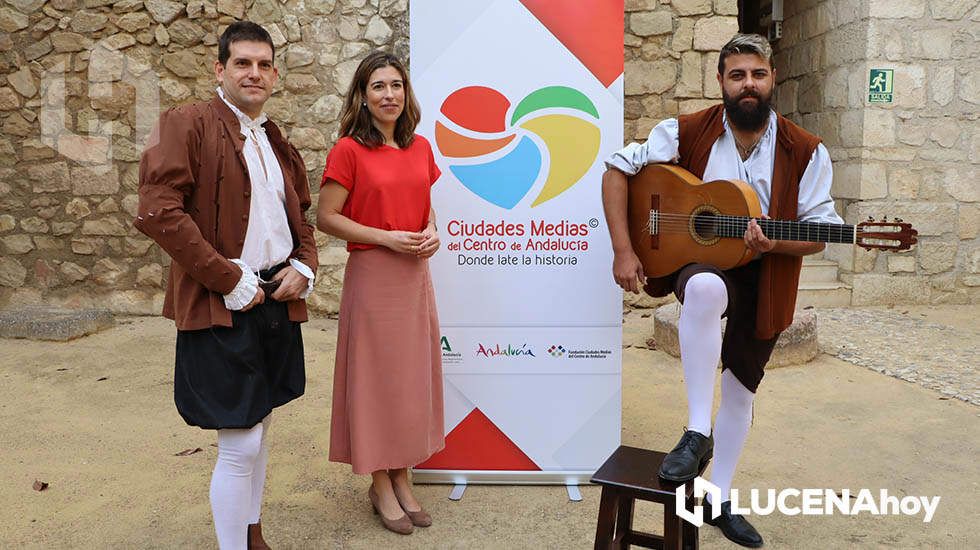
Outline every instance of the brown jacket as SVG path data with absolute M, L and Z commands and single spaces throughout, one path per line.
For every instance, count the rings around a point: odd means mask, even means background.
M 782 116 L 777 114 L 777 142 L 774 161 L 771 195 L 768 215 L 774 219 L 797 220 L 799 182 L 820 140 Z M 756 338 L 770 339 L 786 328 L 793 322 L 802 257 L 780 254 L 765 254 L 761 261 L 756 327 Z M 698 112 L 678 117 L 679 137 L 679 164 L 699 178 L 703 178 L 712 146 L 724 132 L 722 104 Z
M 232 326 L 231 312 L 224 306 L 223 295 L 232 291 L 241 277 L 241 269 L 229 260 L 241 256 L 249 216 L 251 187 L 243 151 L 244 142 L 237 117 L 218 96 L 210 101 L 178 107 L 164 112 L 141 158 L 139 177 L 139 212 L 134 224 L 136 228 L 157 242 L 172 258 L 163 312 L 163 316 L 175 320 L 178 330 L 194 330 L 217 326 Z M 294 246 L 291 256 L 316 271 L 318 263 L 313 228 L 303 217 L 311 202 L 305 166 L 297 150 L 285 140 L 277 126 L 270 121 L 263 126 L 282 169 L 285 190 L 285 206 Z M 289 318 L 294 321 L 307 321 L 306 301 L 298 300 L 288 303 Z

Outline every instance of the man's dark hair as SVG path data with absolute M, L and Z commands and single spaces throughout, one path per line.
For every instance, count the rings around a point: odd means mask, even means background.
M 218 46 L 218 60 L 220 64 L 225 66 L 230 56 L 230 47 L 232 43 L 240 41 L 246 41 L 263 42 L 269 45 L 272 50 L 273 60 L 275 56 L 275 48 L 270 35 L 262 26 L 250 21 L 238 21 L 228 26 L 219 39 Z
M 719 53 L 718 72 L 720 75 L 724 75 L 725 65 L 725 60 L 729 55 L 738 54 L 753 54 L 758 56 L 770 64 L 770 68 L 773 68 L 773 53 L 770 45 L 767 39 L 757 34 L 747 34 L 737 33 L 730 41 L 723 46 Z

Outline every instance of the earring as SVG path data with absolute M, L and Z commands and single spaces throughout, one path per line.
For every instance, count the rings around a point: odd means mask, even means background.
M 366 102 L 362 102 L 362 107 L 366 107 Z

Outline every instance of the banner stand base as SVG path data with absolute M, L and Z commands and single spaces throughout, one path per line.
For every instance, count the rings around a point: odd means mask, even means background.
M 464 493 L 467 486 L 464 482 L 464 484 L 456 484 L 453 488 L 450 494 L 449 499 L 454 501 L 458 501 L 462 499 Z
M 472 484 L 531 485 L 556 485 L 575 486 L 589 484 L 594 471 L 526 471 L 484 470 L 455 470 L 413 469 L 413 482 L 423 484 L 449 484 L 466 486 Z
M 569 500 L 573 502 L 578 502 L 582 501 L 582 497 L 581 493 L 577 484 L 566 484 L 566 488 L 568 493 Z

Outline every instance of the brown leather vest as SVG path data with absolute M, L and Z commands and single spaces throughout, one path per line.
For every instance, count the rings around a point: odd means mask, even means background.
M 797 220 L 799 182 L 820 140 L 782 116 L 777 114 L 777 136 L 769 210 L 767 214 L 774 219 Z M 770 339 L 792 324 L 803 257 L 780 254 L 764 254 L 761 260 L 756 327 L 756 338 Z M 678 117 L 679 135 L 679 165 L 702 180 L 713 145 L 724 132 L 723 119 L 724 106 L 720 104 L 701 111 Z

